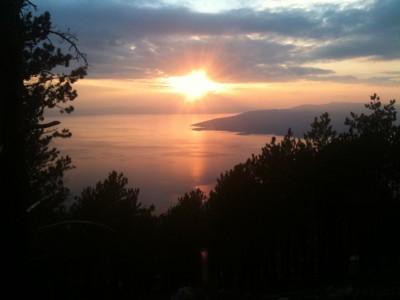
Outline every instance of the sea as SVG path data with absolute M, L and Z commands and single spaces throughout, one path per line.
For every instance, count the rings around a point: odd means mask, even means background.
M 180 197 L 194 189 L 199 188 L 207 194 L 212 190 L 221 174 L 231 169 L 237 164 L 245 161 L 253 154 L 258 155 L 267 142 L 271 140 L 272 135 L 243 135 L 231 132 L 217 131 L 194 131 L 192 124 L 216 118 L 231 116 L 224 114 L 154 114 L 128 114 L 126 115 L 93 115 L 77 116 L 69 115 L 56 118 L 61 121 L 58 129 L 67 128 L 72 132 L 72 137 L 65 139 L 56 139 L 53 144 L 61 151 L 61 155 L 67 155 L 71 157 L 75 168 L 65 173 L 65 185 L 70 189 L 72 197 L 79 195 L 84 187 L 95 185 L 99 181 L 103 181 L 111 171 L 122 172 L 128 179 L 128 187 L 139 188 L 139 202 L 145 205 L 154 204 L 157 214 L 167 211 L 169 207 L 175 205 Z

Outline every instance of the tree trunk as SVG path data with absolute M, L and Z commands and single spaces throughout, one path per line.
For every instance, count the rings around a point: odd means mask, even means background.
M 24 134 L 22 129 L 23 121 L 22 109 L 23 77 L 23 67 L 22 54 L 23 46 L 22 23 L 20 17 L 20 11 L 23 1 L 9 0 L 3 0 L 2 4 L 1 13 L 2 48 L 3 52 L 1 58 L 0 101 L 0 132 L 1 192 L 2 210 L 5 214 L 2 219 L 6 223 L 2 226 L 4 233 L 2 237 L 4 267 L 2 267 L 2 277 L 7 279 L 4 286 L 8 288 L 13 298 L 20 298 L 27 289 L 27 272 L 28 242 L 26 228 L 26 213 L 24 204 L 27 197 L 27 173 L 25 169 Z

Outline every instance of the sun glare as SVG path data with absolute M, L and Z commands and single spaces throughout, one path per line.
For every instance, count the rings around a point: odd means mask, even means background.
M 214 93 L 223 89 L 224 87 L 222 84 L 212 81 L 207 75 L 206 71 L 202 70 L 195 70 L 188 74 L 183 76 L 177 77 L 171 77 L 167 79 L 168 86 L 172 88 L 176 92 L 181 93 L 185 95 L 187 101 L 194 101 L 203 97 L 210 93 Z

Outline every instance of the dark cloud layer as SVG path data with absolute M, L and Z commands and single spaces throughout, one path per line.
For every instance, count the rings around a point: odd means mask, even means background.
M 356 7 L 344 9 L 333 4 L 317 6 L 307 10 L 296 9 L 255 11 L 250 9 L 231 10 L 220 13 L 198 13 L 183 7 L 160 5 L 149 7 L 141 5 L 140 1 L 48 1 L 36 1 L 40 10 L 50 10 L 54 24 L 60 29 L 70 28 L 78 32 L 80 48 L 87 53 L 92 67 L 89 76 L 103 78 L 145 78 L 161 74 L 172 75 L 185 71 L 189 67 L 200 67 L 205 65 L 211 69 L 215 76 L 234 82 L 288 81 L 300 78 L 316 80 L 343 80 L 342 76 L 334 76 L 333 71 L 318 68 L 304 67 L 315 62 L 340 60 L 351 58 L 365 58 L 377 60 L 392 60 L 400 58 L 400 0 L 376 0 L 364 8 Z

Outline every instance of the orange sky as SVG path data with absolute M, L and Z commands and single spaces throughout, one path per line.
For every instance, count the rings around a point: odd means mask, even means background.
M 153 112 L 162 113 L 198 112 L 203 113 L 215 112 L 220 113 L 233 113 L 256 109 L 279 108 L 287 108 L 302 104 L 315 104 L 333 102 L 355 102 L 366 103 L 372 93 L 378 93 L 385 102 L 391 99 L 400 99 L 400 88 L 395 86 L 387 86 L 368 84 L 361 84 L 326 82 L 317 82 L 301 80 L 294 82 L 254 83 L 245 83 L 227 84 L 226 89 L 207 95 L 200 99 L 196 99 L 194 103 L 186 101 L 184 94 L 165 87 L 153 87 L 151 81 L 131 80 L 96 80 L 86 79 L 76 85 L 80 96 L 74 104 L 77 109 L 77 113 L 83 113 L 96 110 L 106 113 L 110 110 L 110 113 L 149 113 Z M 155 82 L 159 79 L 155 78 Z
M 55 27 L 64 31 L 69 28 L 78 35 L 80 50 L 87 53 L 90 65 L 88 77 L 76 85 L 79 95 L 75 103 L 76 113 L 122 113 L 239 112 L 248 110 L 270 108 L 285 108 L 307 103 L 350 102 L 367 102 L 371 94 L 378 93 L 383 101 L 395 98 L 400 101 L 400 2 L 396 0 L 323 0 L 295 1 L 289 0 L 221 1 L 195 1 L 164 0 L 152 1 L 90 0 L 82 1 L 68 0 L 60 2 L 49 0 L 36 0 L 39 11 L 50 10 Z M 171 78 L 178 78 L 199 69 L 204 70 L 213 84 L 221 84 L 224 88 L 206 91 L 196 101 L 188 102 L 188 92 L 198 89 L 199 84 L 176 80 L 185 86 L 171 86 Z

